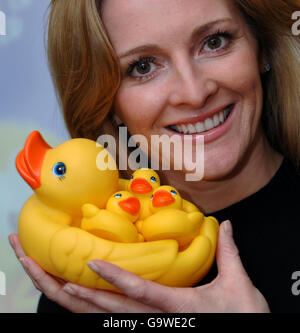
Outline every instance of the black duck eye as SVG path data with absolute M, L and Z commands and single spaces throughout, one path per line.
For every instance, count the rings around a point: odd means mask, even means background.
M 177 195 L 177 192 L 173 190 L 171 190 L 171 194 L 176 195 Z
M 157 181 L 156 177 L 153 176 L 149 179 L 153 182 L 157 182 Z
M 53 168 L 53 173 L 55 177 L 61 177 L 65 175 L 66 171 L 66 167 L 64 163 L 60 162 L 56 164 Z
M 122 197 L 122 195 L 123 194 L 118 193 L 113 196 L 117 198 Z

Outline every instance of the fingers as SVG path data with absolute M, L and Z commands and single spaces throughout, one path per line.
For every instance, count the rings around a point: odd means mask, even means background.
M 230 221 L 226 221 L 221 224 L 219 234 L 218 244 L 217 249 L 216 258 L 219 274 L 219 276 L 225 278 L 229 277 L 230 278 L 234 275 L 240 275 L 238 276 L 248 277 L 248 276 L 244 268 L 240 258 L 239 253 L 233 238 L 233 233 L 232 226 Z
M 124 295 L 119 294 L 104 290 L 89 289 L 84 287 L 69 283 L 64 286 L 63 290 L 70 294 L 81 298 L 101 308 L 110 313 L 154 313 L 161 312 L 157 309 L 140 303 Z
M 11 234 L 9 238 L 10 243 L 14 250 L 16 255 L 25 271 L 28 274 L 36 288 L 47 296 L 51 300 L 57 303 L 73 312 L 105 312 L 104 310 L 96 307 L 96 306 L 81 299 L 70 295 L 62 290 L 64 283 L 61 279 L 52 277 L 51 275 L 47 273 L 33 260 L 29 257 L 27 257 L 21 247 L 18 236 L 15 234 Z
M 134 301 L 123 295 L 119 295 L 105 291 L 95 291 L 97 290 L 82 287 L 69 283 L 63 288 L 65 284 L 61 279 L 53 277 L 45 272 L 30 258 L 26 256 L 20 244 L 18 235 L 12 233 L 9 238 L 10 243 L 14 250 L 16 255 L 24 269 L 31 279 L 36 288 L 45 294 L 48 298 L 73 312 L 103 312 L 159 312 L 159 310 L 146 306 L 141 307 L 139 303 Z
M 18 235 L 16 234 L 10 234 L 9 236 L 9 240 L 10 244 L 14 250 L 15 253 L 17 258 L 19 259 L 26 256 L 20 244 Z
M 107 262 L 98 260 L 93 260 L 88 263 L 89 267 L 102 277 L 104 279 L 115 286 L 131 299 L 160 311 L 167 312 L 175 312 L 175 305 L 178 304 L 178 293 L 176 288 L 167 287 L 144 279 Z

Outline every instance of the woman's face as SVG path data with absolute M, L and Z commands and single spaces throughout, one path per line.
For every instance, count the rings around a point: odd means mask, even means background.
M 127 126 L 131 134 L 142 134 L 150 141 L 152 135 L 172 135 L 176 134 L 195 139 L 200 135 L 204 136 L 205 179 L 217 179 L 227 176 L 245 157 L 247 151 L 257 135 L 262 135 L 259 127 L 262 105 L 262 90 L 260 78 L 260 69 L 259 52 L 257 44 L 242 16 L 231 0 L 104 0 L 103 5 L 102 18 L 110 39 L 120 60 L 123 77 L 120 88 L 115 99 L 115 111 L 118 116 Z

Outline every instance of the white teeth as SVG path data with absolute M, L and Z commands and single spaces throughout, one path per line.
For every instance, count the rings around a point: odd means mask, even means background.
M 224 112 L 225 111 L 221 112 L 220 111 L 219 118 L 220 123 L 223 123 L 225 118 L 224 117 Z
M 204 124 L 205 123 L 199 122 L 196 124 L 196 129 L 198 133 L 200 133 L 206 130 Z
M 188 132 L 191 134 L 193 134 L 197 132 L 195 126 L 191 124 L 188 124 Z
M 185 134 L 189 133 L 188 132 L 187 126 L 183 124 L 182 126 L 181 124 L 182 128 L 182 132 Z
M 211 118 L 207 118 L 204 123 L 204 124 L 206 128 L 206 130 L 210 130 L 210 129 L 214 128 L 214 124 L 212 119 Z
M 207 131 L 216 127 L 223 124 L 225 122 L 233 107 L 231 106 L 226 108 L 226 109 L 221 111 L 217 114 L 215 114 L 212 118 L 208 118 L 203 122 L 198 122 L 195 124 L 190 123 L 188 124 L 183 124 L 175 126 L 174 126 L 177 131 L 184 134 L 190 134 L 201 133 Z
M 214 126 L 216 126 L 214 127 L 219 126 L 220 123 L 218 114 L 215 114 L 213 118 Z

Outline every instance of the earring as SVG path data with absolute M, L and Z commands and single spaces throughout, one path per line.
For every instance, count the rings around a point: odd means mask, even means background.
M 264 65 L 264 68 L 265 72 L 269 72 L 271 69 L 271 65 L 268 63 Z

